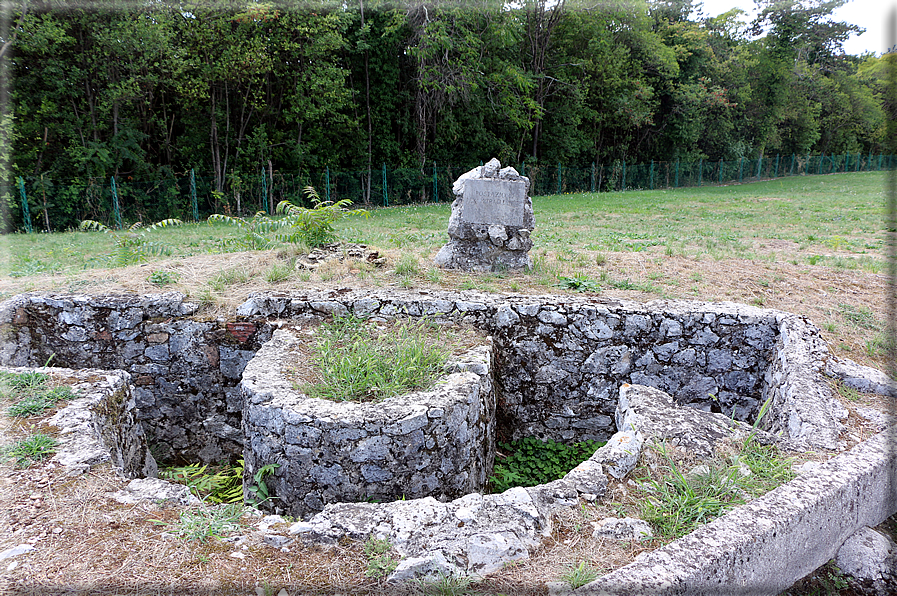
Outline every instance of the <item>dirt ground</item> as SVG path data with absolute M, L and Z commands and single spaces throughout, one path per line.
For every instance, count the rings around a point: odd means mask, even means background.
M 22 469 L 7 461 L 0 464 L 0 551 L 25 543 L 37 547 L 34 552 L 0 561 L 0 594 L 233 594 L 258 595 L 414 593 L 414 586 L 388 586 L 382 579 L 365 575 L 371 569 L 362 544 L 349 542 L 329 548 L 291 545 L 282 551 L 268 546 L 248 524 L 234 535 L 247 535 L 242 543 L 222 540 L 188 541 L 167 536 L 165 530 L 178 521 L 179 509 L 151 504 L 121 505 L 106 496 L 126 484 L 106 467 L 96 467 L 87 474 L 72 476 L 46 462 Z M 600 295 L 641 301 L 669 298 L 740 302 L 802 314 L 819 326 L 834 355 L 885 370 L 888 277 L 879 273 L 794 263 L 787 246 L 776 246 L 774 259 L 755 261 L 731 259 L 717 261 L 665 255 L 658 251 L 607 253 L 583 271 L 594 279 L 629 280 L 636 289 L 603 289 Z M 296 271 L 274 284 L 264 279 L 274 265 L 290 265 L 296 255 L 276 250 L 172 259 L 129 267 L 0 280 L 0 294 L 7 297 L 23 291 L 42 290 L 93 294 L 127 292 L 144 293 L 177 290 L 203 305 L 205 314 L 228 314 L 252 292 L 273 289 L 283 291 L 341 287 L 377 287 L 486 290 L 530 294 L 570 293 L 547 282 L 544 272 L 479 275 L 435 271 L 423 257 L 410 272 L 396 272 L 400 250 L 380 250 L 388 261 L 381 268 L 349 260 L 327 263 L 313 271 Z M 556 520 L 553 534 L 530 559 L 510 564 L 471 588 L 485 594 L 547 594 L 545 582 L 554 581 L 584 560 L 603 573 L 630 561 L 640 552 L 660 543 L 613 543 L 591 539 L 591 522 L 618 514 L 612 503 L 624 503 L 626 487 L 612 485 L 610 496 L 596 505 L 586 504 Z M 841 400 L 851 412 L 847 436 L 852 444 L 874 431 L 855 412 L 857 406 L 889 407 L 885 397 L 862 394 Z M 1 418 L 3 444 L 44 427 L 40 419 L 12 419 Z M 177 282 L 162 287 L 147 280 L 154 271 L 171 271 Z M 573 274 L 558 264 L 560 274 Z

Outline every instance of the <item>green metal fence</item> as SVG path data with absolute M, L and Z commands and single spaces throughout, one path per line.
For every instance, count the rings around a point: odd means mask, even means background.
M 215 192 L 214 179 L 194 171 L 149 181 L 125 177 L 102 179 L 96 178 L 48 181 L 45 177 L 18 178 L 8 185 L 5 199 L 9 219 L 4 227 L 27 231 L 44 229 L 31 219 L 33 213 L 47 213 L 39 220 L 57 230 L 75 227 L 83 219 L 95 219 L 118 229 L 126 222 L 151 222 L 169 218 L 191 221 L 203 220 L 214 212 L 246 217 L 260 211 L 270 213 L 280 200 L 289 200 L 298 205 L 312 206 L 303 189 L 313 186 L 322 200 L 348 199 L 357 205 L 373 207 L 453 201 L 452 184 L 456 178 L 477 165 L 441 166 L 435 162 L 424 168 L 393 168 L 384 163 L 372 169 L 339 171 L 327 167 L 321 170 L 290 172 L 260 168 L 257 174 L 229 176 L 225 192 Z M 620 160 L 611 163 L 569 167 L 559 164 L 514 164 L 518 172 L 530 178 L 532 196 L 587 192 L 644 190 L 726 184 L 791 176 L 890 170 L 896 165 L 894 155 L 870 154 L 779 155 L 729 161 L 655 161 L 635 164 Z

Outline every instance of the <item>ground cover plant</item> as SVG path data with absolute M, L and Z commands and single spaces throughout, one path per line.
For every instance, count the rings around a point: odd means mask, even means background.
M 525 437 L 518 440 L 499 443 L 493 473 L 489 481 L 492 492 L 499 493 L 516 486 L 528 487 L 546 483 L 562 478 L 571 470 L 594 454 L 598 448 L 606 443 L 589 440 L 568 445 L 550 440 L 541 440 L 535 437 Z
M 114 268 L 94 258 L 112 250 L 108 235 L 77 232 L 0 236 L 0 298 L 31 290 L 87 293 L 180 291 L 202 306 L 201 316 L 228 316 L 254 290 L 302 291 L 320 288 L 402 287 L 432 290 L 480 290 L 529 294 L 564 293 L 642 300 L 677 298 L 754 303 L 803 315 L 819 326 L 833 354 L 886 370 L 886 345 L 875 340 L 885 334 L 887 317 L 883 219 L 885 174 L 864 173 L 798 177 L 723 187 L 535 197 L 534 271 L 473 274 L 433 269 L 431 259 L 447 239 L 448 204 L 431 204 L 372 210 L 369 218 L 352 217 L 333 224 L 340 240 L 368 244 L 388 259 L 383 268 L 365 268 L 348 259 L 316 269 L 266 275 L 273 267 L 286 268 L 297 255 L 293 246 L 243 252 L 221 240 L 240 237 L 240 230 L 220 223 L 191 223 L 152 231 L 153 239 L 171 248 L 169 256 L 149 255 L 146 263 Z M 50 594 L 60 586 L 83 586 L 94 593 L 168 594 L 188 585 L 196 591 L 244 595 L 266 586 L 274 593 L 286 586 L 290 595 L 304 592 L 389 593 L 381 578 L 368 577 L 369 561 L 363 541 L 333 545 L 328 551 L 291 545 L 286 552 L 250 542 L 246 549 L 211 537 L 204 541 L 163 538 L 162 533 L 180 523 L 180 510 L 155 504 L 120 505 L 104 496 L 126 484 L 103 465 L 75 480 L 42 460 L 20 468 L 13 457 L 0 463 L 0 495 L 8 505 L 0 513 L 0 549 L 35 540 L 42 556 L 24 556 L 14 570 L 4 572 L 2 581 L 13 587 L 30 586 Z M 541 549 L 470 586 L 470 592 L 485 594 L 545 594 L 544 582 L 555 581 L 584 562 L 603 573 L 628 562 L 663 540 L 616 543 L 591 540 L 592 523 L 608 516 L 639 515 L 633 486 L 616 482 L 605 499 L 565 513 Z M 861 407 L 882 407 L 882 397 L 841 389 L 852 432 L 863 438 L 871 432 L 854 412 Z M 26 419 L 0 415 L 5 446 L 45 430 L 36 420 L 46 412 Z M 248 532 L 249 517 L 243 516 L 231 538 Z M 680 466 L 683 476 L 695 466 Z M 747 467 L 748 454 L 738 455 Z
M 442 371 L 458 340 L 457 334 L 426 319 L 418 321 L 400 321 L 384 326 L 351 315 L 335 318 L 318 326 L 315 335 L 313 361 L 315 367 L 312 373 L 315 379 L 296 387 L 310 396 L 339 401 L 377 401 L 413 390 L 428 388 Z

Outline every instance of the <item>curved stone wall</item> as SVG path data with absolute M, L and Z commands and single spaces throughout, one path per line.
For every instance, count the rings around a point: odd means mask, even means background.
M 290 328 L 282 328 L 264 345 L 246 367 L 240 387 L 244 398 L 243 420 L 245 476 L 248 480 L 263 466 L 276 463 L 280 466 L 270 483 L 278 499 L 274 506 L 297 516 L 321 510 L 327 502 L 387 501 L 434 496 L 445 500 L 481 490 L 492 467 L 495 442 L 495 400 L 491 378 L 489 345 L 476 348 L 453 360 L 450 373 L 440 379 L 432 390 L 415 392 L 369 403 L 310 398 L 295 388 L 286 371 L 295 362 L 296 346 L 308 342 L 308 336 Z

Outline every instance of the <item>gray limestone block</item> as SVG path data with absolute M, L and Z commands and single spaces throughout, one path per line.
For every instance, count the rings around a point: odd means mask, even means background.
M 863 594 L 882 596 L 895 593 L 897 589 L 897 544 L 890 537 L 869 527 L 864 527 L 846 540 L 839 548 L 834 562 L 842 572 L 852 578 L 856 590 Z
M 653 537 L 653 532 L 649 524 L 643 520 L 628 517 L 624 518 L 606 518 L 593 524 L 594 525 L 593 538 L 611 538 L 617 540 L 641 540 Z
M 591 461 L 603 465 L 606 472 L 615 478 L 622 479 L 637 465 L 644 443 L 644 439 L 641 433 L 635 430 L 624 430 L 616 433 L 588 459 Z

